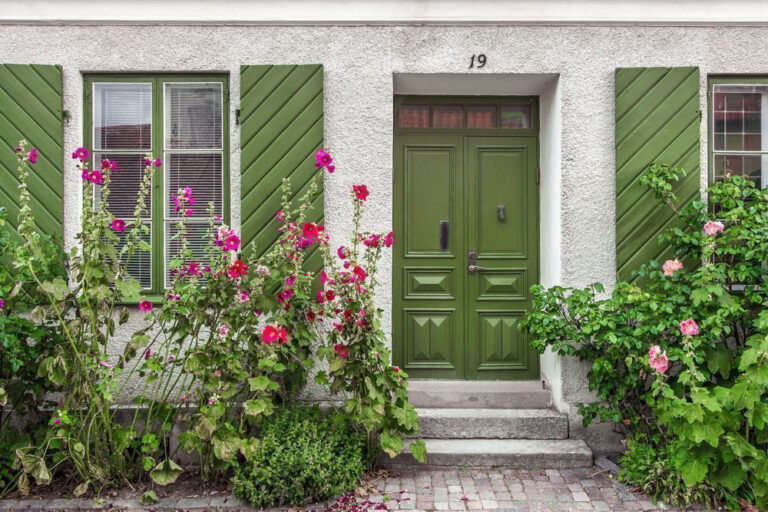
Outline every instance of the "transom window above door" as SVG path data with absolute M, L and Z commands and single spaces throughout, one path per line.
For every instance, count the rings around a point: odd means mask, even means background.
M 739 175 L 754 182 L 758 188 L 765 187 L 768 182 L 768 77 L 761 79 L 749 78 L 716 78 L 711 80 L 711 139 L 710 152 L 712 177 L 714 181 L 722 180 L 726 175 Z
M 417 97 L 407 97 L 396 106 L 395 120 L 397 129 L 425 129 L 498 130 L 527 131 L 535 129 L 536 105 L 532 98 L 523 98 L 511 100 L 508 98 L 496 100 L 492 99 L 474 99 L 470 97 L 431 97 L 422 99 Z
M 228 138 L 226 134 L 227 119 L 228 79 L 217 75 L 87 75 L 85 82 L 85 144 L 93 149 L 93 160 L 98 164 L 103 158 L 117 162 L 117 169 L 111 174 L 110 193 L 108 207 L 113 214 L 127 222 L 133 219 L 136 200 L 144 170 L 144 154 L 149 153 L 163 161 L 160 169 L 154 173 L 148 205 L 149 213 L 144 220 L 151 230 L 144 240 L 152 250 L 135 254 L 128 265 L 128 273 L 140 282 L 147 293 L 160 295 L 172 279 L 171 261 L 180 252 L 181 242 L 177 236 L 177 225 L 182 215 L 187 219 L 187 242 L 195 260 L 202 263 L 206 257 L 206 236 L 209 229 L 209 204 L 217 225 L 228 216 Z M 186 212 L 176 208 L 173 195 L 182 187 L 190 187 L 196 204 Z

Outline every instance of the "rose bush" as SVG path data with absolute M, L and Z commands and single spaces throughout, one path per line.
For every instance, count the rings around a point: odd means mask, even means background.
M 588 380 L 599 401 L 578 406 L 586 426 L 596 420 L 610 420 L 623 427 L 628 435 L 624 478 L 654 495 L 681 505 L 698 498 L 738 508 L 741 501 L 768 507 L 768 362 L 766 358 L 768 267 L 768 192 L 739 176 L 731 176 L 708 189 L 710 204 L 696 200 L 677 214 L 681 224 L 664 234 L 661 241 L 671 247 L 674 256 L 661 265 L 652 261 L 637 272 L 633 282 L 618 282 L 610 295 L 604 296 L 600 283 L 583 289 L 533 287 L 532 311 L 523 322 L 535 347 L 541 351 L 548 347 L 562 355 L 575 356 L 589 363 Z M 675 200 L 670 183 L 683 171 L 663 165 L 653 165 L 641 179 L 662 202 L 674 207 Z M 657 455 L 652 472 L 644 461 L 655 459 L 648 454 Z
M 108 209 L 111 174 L 120 171 L 118 162 L 103 160 L 97 170 L 89 167 L 90 151 L 81 147 L 73 153 L 83 185 L 83 213 L 77 248 L 65 258 L 30 258 L 21 249 L 13 253 L 14 267 L 29 276 L 26 286 L 37 300 L 30 325 L 46 331 L 45 353 L 35 361 L 36 373 L 59 397 L 41 436 L 14 447 L 16 473 L 6 492 L 15 484 L 22 493 L 29 492 L 30 484 L 46 485 L 59 473 L 76 477 L 78 496 L 91 488 L 115 487 L 148 476 L 157 486 L 173 483 L 182 471 L 178 449 L 195 455 L 204 479 L 229 477 L 232 466 L 245 464 L 259 443 L 265 421 L 277 407 L 295 401 L 317 359 L 328 360 L 328 370 L 317 373 L 317 380 L 345 397 L 347 418 L 368 433 L 369 454 L 377 442 L 392 457 L 403 449 L 402 437 L 419 431 L 415 410 L 407 401 L 407 374 L 391 366 L 373 297 L 376 268 L 382 249 L 394 244 L 394 234 L 378 235 L 361 230 L 361 218 L 368 191 L 364 185 L 354 187 L 355 225 L 353 240 L 341 266 L 333 257 L 325 227 L 307 221 L 308 208 L 322 188 L 323 171 L 334 172 L 333 158 L 323 149 L 315 155 L 319 172 L 295 205 L 289 181 L 284 179 L 278 241 L 261 256 L 243 248 L 238 234 L 214 215 L 210 204 L 205 261 L 195 258 L 187 240 L 187 220 L 197 207 L 194 190 L 184 186 L 171 195 L 176 212 L 182 212 L 173 238 L 179 249 L 169 260 L 170 284 L 162 298 L 143 297 L 141 284 L 126 272 L 132 257 L 148 249 L 147 202 L 153 175 L 163 162 L 147 153 L 133 220 L 116 218 Z M 122 337 L 134 302 L 145 324 L 133 333 L 119 356 L 114 356 L 115 341 Z M 18 153 L 23 194 L 29 168 L 38 154 L 22 143 Z M 306 264 L 308 253 L 317 247 L 327 264 L 320 274 L 320 287 Z M 45 255 L 47 239 L 31 235 L 26 252 Z M 19 232 L 33 231 L 34 219 L 30 208 L 22 207 Z M 423 442 L 413 442 L 410 450 L 423 461 Z M 178 424 L 185 426 L 176 443 L 172 430 Z M 134 402 L 126 417 L 125 402 Z M 130 387 L 139 381 L 138 393 Z

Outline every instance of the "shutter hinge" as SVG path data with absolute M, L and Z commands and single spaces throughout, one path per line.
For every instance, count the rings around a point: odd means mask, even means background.
M 62 113 L 62 119 L 66 121 L 69 121 L 71 117 L 71 114 L 69 110 L 63 110 Z
M 240 125 L 241 113 L 241 109 L 236 109 L 235 112 L 235 119 L 236 125 Z
M 541 176 L 540 167 L 537 167 L 536 172 L 536 184 L 539 185 L 541 180 Z
M 697 113 L 698 111 L 698 116 L 700 120 L 702 119 L 703 115 L 703 114 L 702 110 L 698 110 Z

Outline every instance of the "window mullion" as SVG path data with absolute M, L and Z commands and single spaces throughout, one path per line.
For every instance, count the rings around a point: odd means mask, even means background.
M 152 266 L 153 272 L 153 290 L 158 294 L 162 294 L 164 289 L 164 268 L 165 264 L 164 227 L 164 180 L 163 171 L 166 164 L 163 151 L 163 109 L 162 78 L 156 77 L 152 79 L 153 85 L 153 132 L 152 137 L 153 157 L 163 159 L 161 167 L 154 171 L 153 182 L 153 218 L 152 227 L 153 247 L 152 254 L 153 262 Z

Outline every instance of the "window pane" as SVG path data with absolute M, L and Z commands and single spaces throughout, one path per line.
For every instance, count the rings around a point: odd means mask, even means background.
M 713 88 L 712 123 L 714 146 L 714 151 L 767 151 L 768 147 L 763 147 L 763 99 L 768 93 L 768 85 L 760 84 L 741 85 L 715 84 Z M 741 172 L 744 162 L 728 155 L 721 162 L 725 169 Z
M 165 83 L 165 149 L 222 149 L 222 84 Z
M 398 126 L 404 128 L 429 128 L 429 105 L 422 105 L 404 104 L 399 107 L 398 114 Z
M 462 128 L 464 124 L 463 115 L 463 107 L 460 105 L 435 105 L 433 108 L 432 123 L 433 128 Z
M 127 262 L 127 266 L 124 267 L 128 275 L 138 280 L 144 289 L 148 289 L 152 288 L 152 251 L 143 251 L 137 247 L 133 255 L 126 255 Z M 118 252 L 124 244 L 127 235 L 132 226 L 132 222 L 127 224 L 126 233 L 118 233 L 120 241 L 117 243 Z M 139 235 L 142 240 L 151 246 L 151 228 L 150 233 Z M 150 220 L 144 222 L 150 228 Z
M 183 213 L 174 211 L 175 204 L 170 194 L 176 194 L 180 188 L 190 187 L 195 201 L 191 208 L 194 210 L 193 219 L 208 219 L 207 207 L 209 203 L 213 202 L 215 215 L 222 215 L 223 207 L 223 186 L 222 157 L 221 153 L 207 154 L 179 154 L 171 153 L 167 155 L 165 180 L 167 193 L 166 198 L 166 218 L 179 217 Z
M 94 115 L 94 149 L 115 150 L 147 150 L 151 149 L 152 85 L 148 83 L 95 83 L 93 87 Z
M 467 105 L 467 128 L 496 128 L 497 122 L 497 110 L 495 106 L 489 105 Z
M 501 128 L 524 129 L 530 128 L 531 109 L 529 105 L 506 105 L 501 107 Z

